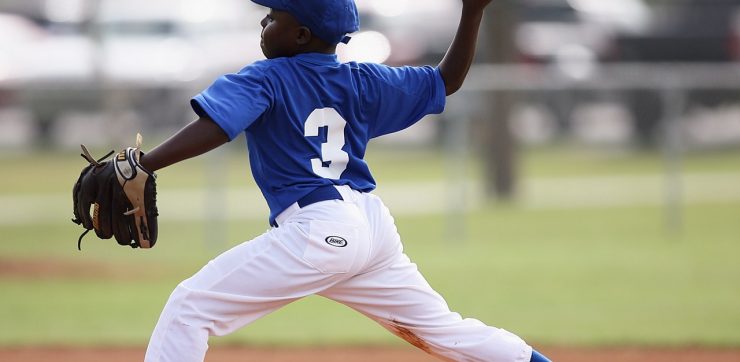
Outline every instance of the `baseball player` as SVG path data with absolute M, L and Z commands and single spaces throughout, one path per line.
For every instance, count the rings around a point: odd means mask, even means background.
M 251 0 L 269 9 L 262 22 L 261 47 L 266 59 L 249 65 L 237 73 L 224 75 L 190 101 L 199 118 L 139 159 L 142 167 L 150 172 L 204 153 L 238 137 L 245 136 L 252 173 L 269 206 L 271 230 L 222 254 L 175 288 L 163 310 L 149 342 L 145 361 L 203 361 L 210 335 L 224 336 L 298 299 L 315 293 L 353 308 L 438 359 L 454 361 L 519 362 L 548 361 L 515 334 L 451 312 L 442 296 L 436 293 L 405 254 L 392 216 L 379 198 L 370 192 L 377 186 L 363 157 L 370 139 L 405 129 L 426 115 L 443 112 L 446 97 L 460 88 L 473 60 L 478 31 L 484 10 L 491 0 L 462 0 L 462 15 L 457 34 L 438 67 L 389 67 L 381 64 L 339 63 L 335 54 L 336 46 L 359 28 L 358 12 L 353 0 Z

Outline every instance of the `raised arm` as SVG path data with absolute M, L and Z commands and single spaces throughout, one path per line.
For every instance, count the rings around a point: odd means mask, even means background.
M 208 118 L 201 117 L 186 126 L 164 142 L 147 153 L 141 158 L 140 162 L 144 168 L 152 172 L 186 159 L 194 157 L 207 152 L 229 141 L 228 137 L 220 127 L 214 122 Z
M 446 95 L 450 95 L 459 90 L 465 79 L 473 60 L 475 54 L 479 28 L 485 7 L 493 0 L 462 0 L 463 4 L 461 19 L 455 36 L 450 46 L 438 67 L 445 83 Z

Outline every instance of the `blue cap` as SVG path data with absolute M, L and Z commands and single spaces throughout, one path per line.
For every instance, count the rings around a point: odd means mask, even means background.
M 316 35 L 321 39 L 335 45 L 340 42 L 346 43 L 350 40 L 347 34 L 355 32 L 359 30 L 359 15 L 354 0 L 252 0 L 254 3 L 280 11 L 285 11 L 291 14 L 303 25 L 307 27 Z

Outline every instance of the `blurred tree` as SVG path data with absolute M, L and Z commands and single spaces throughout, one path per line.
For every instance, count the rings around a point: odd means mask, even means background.
M 484 103 L 486 108 L 482 121 L 483 126 L 482 141 L 483 162 L 486 194 L 490 197 L 494 197 L 500 200 L 508 200 L 514 197 L 516 189 L 517 170 L 516 165 L 516 146 L 509 124 L 509 120 L 514 101 L 514 93 L 509 91 L 496 91 L 486 94 L 486 99 Z M 481 60 L 486 63 L 496 63 L 501 64 L 512 63 L 516 62 L 516 51 L 513 37 L 515 29 L 515 3 L 511 0 L 501 0 L 488 7 L 484 23 L 482 27 L 483 33 L 481 39 Z

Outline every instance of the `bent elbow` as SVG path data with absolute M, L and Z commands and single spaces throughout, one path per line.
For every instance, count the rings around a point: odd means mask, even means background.
M 457 92 L 462 86 L 462 82 L 448 82 L 450 83 L 445 83 L 445 86 L 446 96 L 449 96 Z

